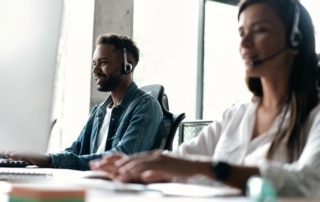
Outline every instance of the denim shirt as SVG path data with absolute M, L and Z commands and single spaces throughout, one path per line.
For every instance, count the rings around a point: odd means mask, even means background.
M 129 154 L 155 149 L 160 147 L 161 141 L 164 135 L 163 113 L 160 105 L 156 99 L 138 88 L 136 84 L 133 82 L 122 100 L 112 111 L 106 145 L 104 153 L 94 153 L 97 146 L 98 136 L 100 128 L 104 120 L 106 113 L 106 108 L 112 101 L 111 95 L 102 103 L 93 108 L 86 124 L 82 130 L 77 140 L 73 142 L 70 147 L 59 153 L 50 154 L 52 159 L 52 167 L 82 170 L 89 170 L 89 161 L 100 158 L 104 155 L 111 153 L 118 152 Z

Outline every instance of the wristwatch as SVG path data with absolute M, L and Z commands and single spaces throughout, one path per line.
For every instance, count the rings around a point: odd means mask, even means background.
M 211 165 L 212 170 L 215 176 L 215 179 L 218 181 L 222 182 L 228 179 L 230 176 L 232 172 L 232 168 L 229 164 L 225 162 L 220 161 L 218 162 L 212 162 Z

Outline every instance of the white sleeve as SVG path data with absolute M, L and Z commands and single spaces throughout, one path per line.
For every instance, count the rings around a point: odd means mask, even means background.
M 182 143 L 177 149 L 173 151 L 173 155 L 189 158 L 201 160 L 212 160 L 215 149 L 221 135 L 221 133 L 226 124 L 228 124 L 231 118 L 234 114 L 239 109 L 239 105 L 238 107 L 233 106 L 224 111 L 221 119 L 214 120 L 213 122 L 204 127 L 198 135 L 190 140 Z
M 188 158 L 195 159 L 211 160 L 215 149 L 215 145 L 219 138 L 219 131 L 221 127 L 221 125 L 216 121 L 215 121 L 204 127 L 198 135 L 190 140 L 182 143 L 177 149 L 173 151 L 173 154 L 179 156 Z
M 296 162 L 289 164 L 285 164 L 278 162 L 263 160 L 259 163 L 259 168 L 262 176 L 272 181 L 276 189 L 282 195 L 289 195 L 293 196 L 296 195 L 298 196 L 313 197 L 320 198 L 320 111 L 318 106 L 310 115 L 307 131 L 309 135 L 308 136 L 307 142 L 302 153 L 300 157 Z

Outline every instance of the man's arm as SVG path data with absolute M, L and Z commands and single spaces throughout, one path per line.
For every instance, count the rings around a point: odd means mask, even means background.
M 131 154 L 143 151 L 147 151 L 153 149 L 156 143 L 160 147 L 161 140 L 164 134 L 163 122 L 163 116 L 161 108 L 157 101 L 153 99 L 145 99 L 145 97 L 141 97 L 129 110 L 133 110 L 126 114 L 131 116 L 129 120 L 129 125 L 125 130 L 123 135 L 118 137 L 120 138 L 116 146 L 112 147 L 112 149 L 100 154 L 77 155 L 69 152 L 60 153 L 56 154 L 51 154 L 52 160 L 52 166 L 61 168 L 65 168 L 85 170 L 89 170 L 89 165 L 88 163 L 92 160 L 100 158 L 104 155 L 117 152 L 128 154 Z M 123 128 L 119 127 L 117 130 L 117 133 L 122 133 Z M 113 139 L 114 142 L 117 137 Z M 124 117 L 123 120 L 127 120 Z

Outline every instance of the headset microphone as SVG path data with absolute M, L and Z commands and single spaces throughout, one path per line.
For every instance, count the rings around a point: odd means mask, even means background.
M 288 48 L 286 47 L 285 47 L 281 49 L 268 57 L 264 59 L 260 59 L 252 61 L 251 65 L 253 66 L 257 66 L 262 64 L 263 63 L 268 61 L 274 58 L 280 54 Z
M 119 74 L 115 76 L 111 76 L 113 77 L 109 78 L 109 82 L 114 80 L 123 75 L 128 74 L 132 72 L 133 68 L 132 64 L 127 61 L 127 52 L 126 48 L 123 48 L 123 52 L 124 66 L 122 70 L 122 73 Z
M 122 73 L 119 74 L 115 76 L 111 76 L 113 77 L 109 78 L 109 81 L 112 81 L 123 75 L 128 74 L 132 72 L 133 68 L 132 64 L 127 61 L 127 52 L 126 48 L 123 48 L 123 52 L 124 66 L 122 70 Z

